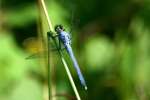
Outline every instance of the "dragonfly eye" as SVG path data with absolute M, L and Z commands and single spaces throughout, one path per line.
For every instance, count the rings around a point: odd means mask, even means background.
M 60 31 L 64 31 L 64 29 L 62 25 L 56 25 L 55 28 L 55 32 L 59 33 Z

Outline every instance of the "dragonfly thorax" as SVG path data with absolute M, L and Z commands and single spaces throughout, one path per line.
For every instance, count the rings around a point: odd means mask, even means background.
M 65 30 L 62 25 L 56 25 L 55 27 L 55 31 L 58 35 L 59 39 L 61 40 L 64 45 L 69 44 L 70 46 L 71 42 L 71 39 L 69 33 L 65 31 Z

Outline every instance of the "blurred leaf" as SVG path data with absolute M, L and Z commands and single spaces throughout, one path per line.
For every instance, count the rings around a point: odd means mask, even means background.
M 39 86 L 38 82 L 32 79 L 26 78 L 25 78 L 20 82 L 18 83 L 17 88 L 16 86 L 14 90 L 13 88 L 13 91 L 11 95 L 9 100 L 43 100 L 42 89 L 40 85 Z
M 0 49 L 0 79 L 1 83 L 0 84 L 0 93 L 5 94 L 6 92 L 6 94 L 11 91 L 11 88 L 16 84 L 12 84 L 17 80 L 18 81 L 22 78 L 27 74 L 27 70 L 32 69 L 36 66 L 37 69 L 37 66 L 33 60 L 32 63 L 27 62 L 25 59 L 26 56 L 25 55 L 16 45 L 14 40 L 13 39 L 10 34 L 4 33 L 6 34 L 0 34 L 0 45 L 4 48 Z M 34 67 L 31 67 L 32 66 Z M 13 85 L 10 85 L 11 84 Z
M 18 9 L 20 8 L 16 9 L 15 9 L 8 11 L 7 12 L 5 16 L 6 16 L 6 18 L 8 25 L 15 26 L 23 26 L 27 25 L 27 24 L 32 22 L 36 20 L 38 16 L 37 8 L 35 4 L 31 4 L 27 6 L 23 6 L 25 7 L 23 8 Z
M 87 56 L 84 58 L 87 60 L 88 66 L 89 64 L 88 70 L 96 70 L 104 68 L 104 66 L 110 64 L 113 58 L 114 54 L 114 47 L 112 43 L 110 43 L 110 41 L 103 37 L 99 38 L 100 37 L 94 37 L 90 38 L 85 47 L 85 54 L 83 55 Z

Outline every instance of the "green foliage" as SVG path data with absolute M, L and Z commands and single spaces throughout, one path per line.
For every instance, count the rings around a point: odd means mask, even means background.
M 88 70 L 97 70 L 102 68 L 102 69 L 106 67 L 104 66 L 108 66 L 111 62 L 112 64 L 111 60 L 112 61 L 114 54 L 114 49 L 113 44 L 109 43 L 111 42 L 109 41 L 105 38 L 101 37 L 102 38 L 97 37 L 93 37 L 89 39 L 90 40 L 85 42 L 87 42 L 85 46 L 85 54 L 84 52 L 85 57 L 88 67 L 87 71 Z
M 150 19 L 149 21 L 150 13 L 150 4 L 148 0 L 112 0 L 114 1 L 106 0 L 66 0 L 45 0 L 49 13 L 53 25 L 57 24 L 61 24 L 65 26 L 66 30 L 69 30 L 71 20 L 71 11 L 75 9 L 75 13 L 74 18 L 81 21 L 74 28 L 76 33 L 72 33 L 73 42 L 72 45 L 76 56 L 83 73 L 86 79 L 88 87 L 88 93 L 85 93 L 81 87 L 77 77 L 71 67 L 71 69 L 77 86 L 83 100 L 132 100 L 150 100 L 150 81 L 149 77 L 150 73 Z M 24 60 L 29 54 L 25 51 L 29 49 L 17 44 L 22 44 L 26 37 L 31 37 L 43 32 L 45 35 L 48 30 L 48 26 L 43 11 L 36 1 L 29 2 L 28 0 L 11 0 L 10 2 L 2 0 L 2 9 L 0 9 L 0 15 L 1 19 L 0 26 L 0 75 L 0 100 L 43 100 L 45 93 L 44 89 L 47 76 L 47 70 L 43 60 L 44 59 Z M 64 94 L 57 99 L 67 100 L 66 97 L 70 98 L 74 95 L 66 75 L 63 67 L 57 54 L 54 53 L 52 65 L 54 65 L 56 69 L 56 87 L 57 93 Z M 33 47 L 39 43 L 35 41 L 35 44 L 30 43 L 26 45 Z M 69 58 L 65 57 L 68 61 L 68 64 L 70 64 Z M 37 33 L 29 34 L 32 32 L 37 32 Z M 25 32 L 29 32 L 30 33 L 22 34 Z

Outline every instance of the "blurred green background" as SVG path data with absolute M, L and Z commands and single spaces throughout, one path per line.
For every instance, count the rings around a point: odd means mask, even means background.
M 150 77 L 149 79 L 150 71 L 150 0 L 45 0 L 49 13 L 53 25 L 62 24 L 68 32 L 72 28 L 72 44 L 75 54 L 85 78 L 89 89 L 86 91 L 82 88 L 68 56 L 64 53 L 66 59 L 73 76 L 82 100 L 150 100 Z M 38 58 L 30 60 L 24 59 L 30 55 L 30 54 L 38 52 L 46 48 L 42 42 L 46 41 L 45 38 L 48 27 L 43 11 L 38 0 L 1 0 L 0 3 L 0 100 L 48 100 L 47 85 L 47 69 L 46 60 L 43 58 Z M 51 64 L 54 66 L 54 77 L 53 90 L 55 91 L 54 100 L 75 100 L 75 96 L 68 79 L 64 68 L 57 53 L 53 53 Z

